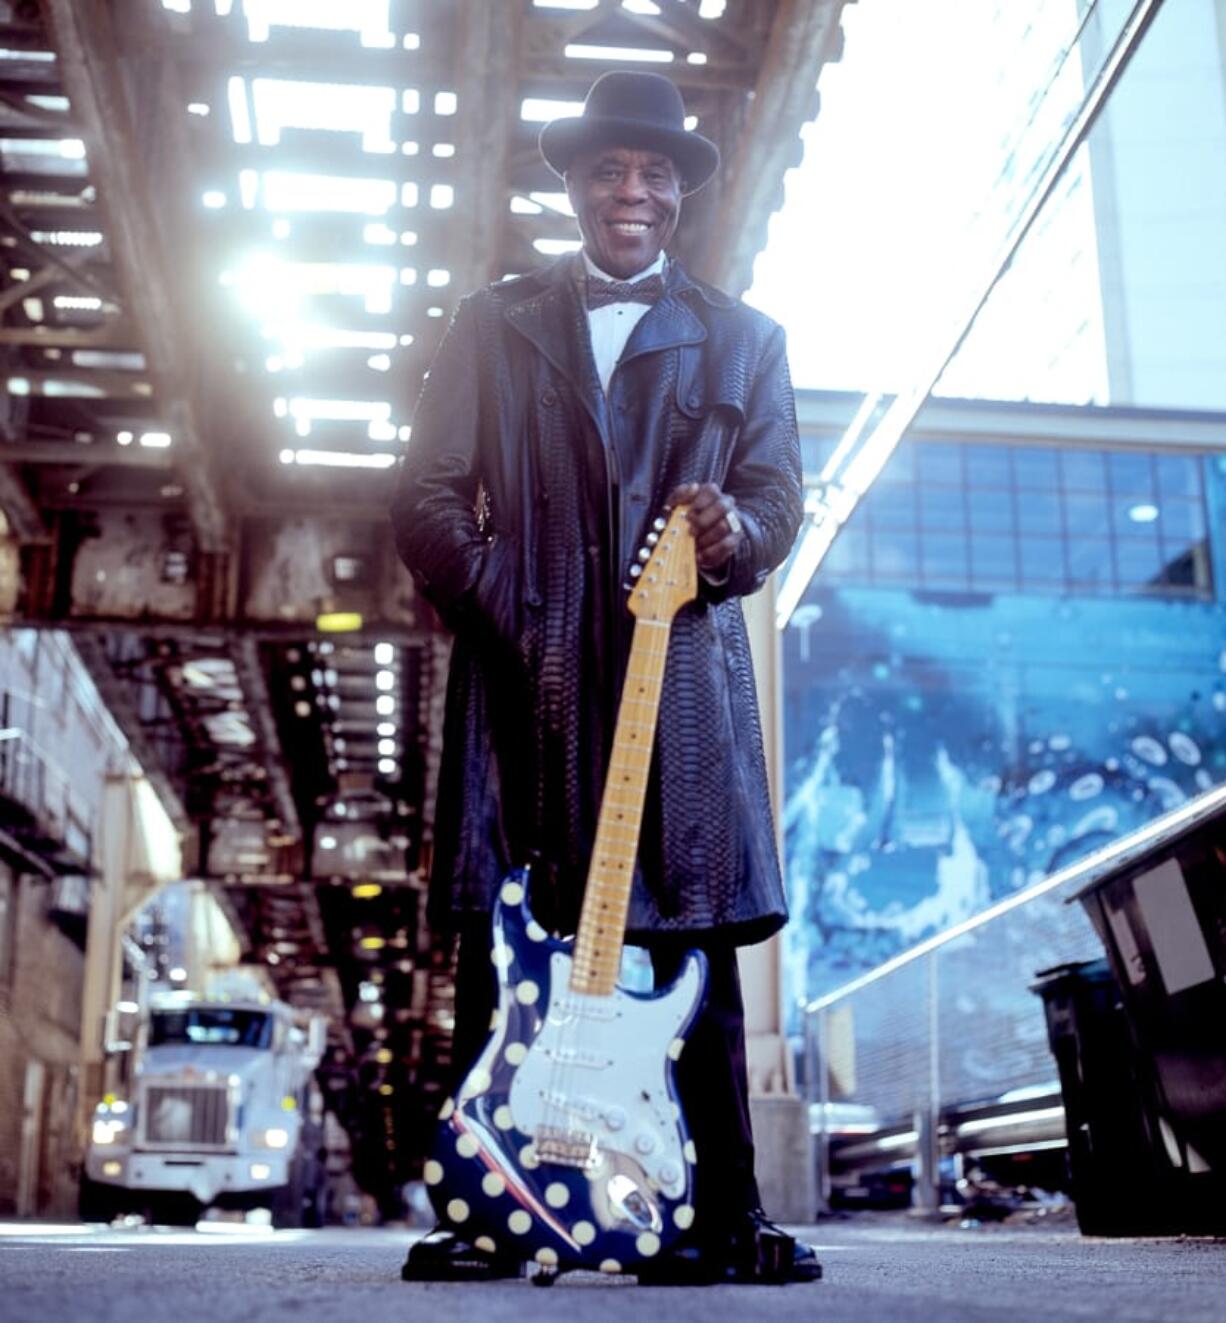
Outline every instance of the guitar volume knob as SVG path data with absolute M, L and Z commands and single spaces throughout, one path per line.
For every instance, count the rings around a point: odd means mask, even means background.
M 647 1155 L 654 1151 L 656 1144 L 655 1136 L 649 1132 L 643 1131 L 637 1135 L 634 1142 L 634 1146 L 637 1152 L 643 1155 Z
M 609 1130 L 614 1131 L 618 1131 L 624 1127 L 626 1120 L 626 1115 L 624 1109 L 615 1106 L 608 1109 L 605 1113 L 605 1122 Z

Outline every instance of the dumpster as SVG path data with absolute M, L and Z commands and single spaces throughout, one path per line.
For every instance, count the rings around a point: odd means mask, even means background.
M 1168 1200 L 1166 1230 L 1226 1235 L 1226 819 L 1222 815 L 1198 823 L 1090 883 L 1077 894 L 1104 943 L 1119 992 L 1133 1049 L 1133 1063 L 1150 1151 L 1150 1165 L 1161 1171 Z
M 1138 1072 L 1136 1054 L 1119 987 L 1106 959 L 1064 965 L 1040 972 L 1033 990 L 1043 998 L 1050 1046 L 1057 1063 L 1064 1104 L 1071 1193 L 1082 1233 L 1107 1236 L 1164 1234 L 1177 1229 L 1172 1169 L 1154 1142 L 1154 1107 L 1147 1097 L 1147 1081 Z

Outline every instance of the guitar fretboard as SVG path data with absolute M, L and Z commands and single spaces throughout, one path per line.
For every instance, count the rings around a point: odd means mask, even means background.
M 570 990 L 587 995 L 608 995 L 614 990 L 621 963 L 622 949 L 672 621 L 637 618 L 598 823 L 596 839 L 573 956 Z

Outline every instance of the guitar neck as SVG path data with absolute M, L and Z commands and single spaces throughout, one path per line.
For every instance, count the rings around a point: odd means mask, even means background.
M 570 987 L 573 992 L 590 995 L 611 995 L 619 975 L 626 924 L 670 634 L 670 620 L 638 618 L 635 627 L 599 818 L 596 838 L 575 945 Z

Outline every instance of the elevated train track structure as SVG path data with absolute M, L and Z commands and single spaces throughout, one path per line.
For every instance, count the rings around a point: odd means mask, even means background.
M 658 67 L 680 83 L 696 125 L 722 148 L 719 177 L 687 206 L 677 250 L 695 273 L 741 293 L 817 104 L 818 73 L 841 53 L 843 0 L 455 0 L 350 0 L 0 0 L 0 614 L 11 626 L 67 630 L 185 841 L 188 871 L 210 883 L 235 920 L 249 959 L 265 964 L 284 998 L 333 1016 L 335 1096 L 369 1184 L 388 1189 L 414 1172 L 419 1138 L 445 1083 L 451 1010 L 447 953 L 426 929 L 422 881 L 428 860 L 448 642 L 396 560 L 385 518 L 388 485 L 429 360 L 458 298 L 484 282 L 529 269 L 575 243 L 562 189 L 535 150 L 540 121 L 577 106 L 592 79 L 609 67 Z

